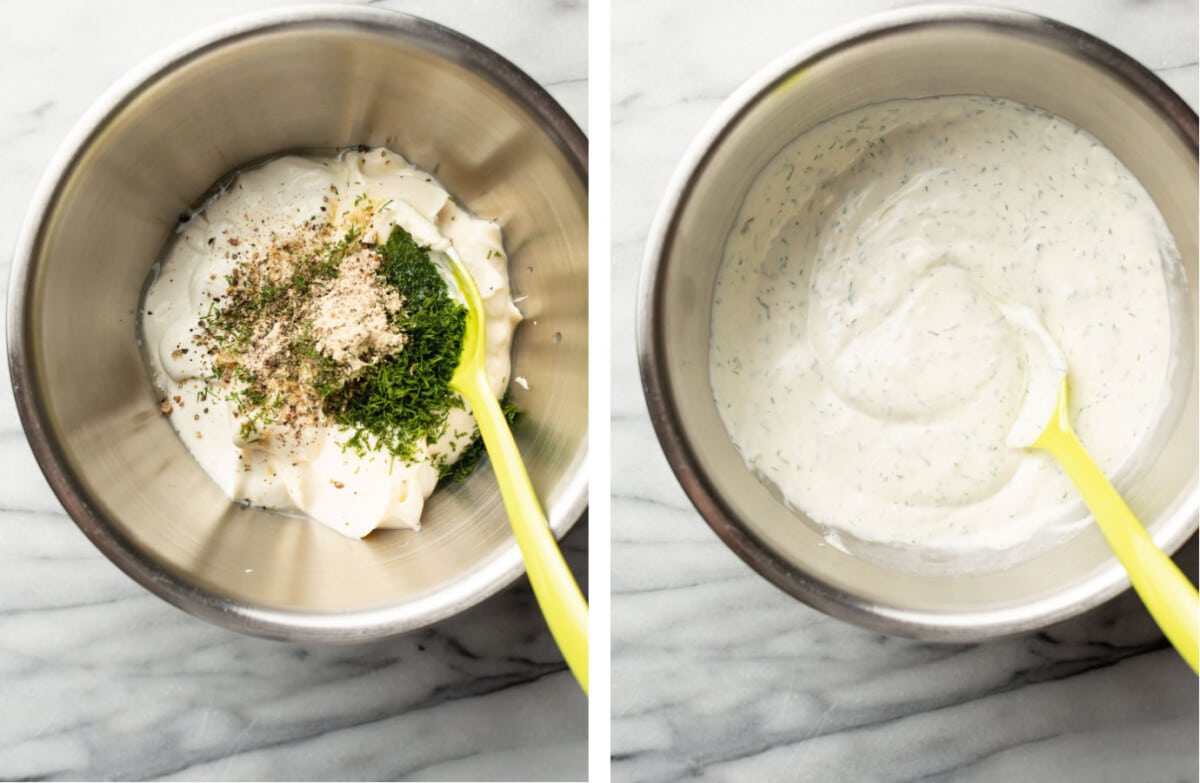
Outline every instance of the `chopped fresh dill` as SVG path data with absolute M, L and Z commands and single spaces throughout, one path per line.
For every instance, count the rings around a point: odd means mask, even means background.
M 325 396 L 326 412 L 339 423 L 355 430 L 346 445 L 361 451 L 375 446 L 406 462 L 414 458 L 419 447 L 440 437 L 445 431 L 450 409 L 462 407 L 461 399 L 448 384 L 459 361 L 467 313 L 466 308 L 453 299 L 429 254 L 402 228 L 396 225 L 385 243 L 376 248 L 381 257 L 379 272 L 400 293 L 405 305 L 396 315 L 396 324 L 406 337 L 403 351 L 372 366 L 340 388 Z

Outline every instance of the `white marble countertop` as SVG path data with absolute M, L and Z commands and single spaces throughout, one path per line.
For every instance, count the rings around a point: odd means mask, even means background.
M 0 713 L 0 779 L 580 779 L 586 776 L 587 706 L 548 635 L 525 580 L 466 614 L 419 633 L 384 642 L 350 647 L 287 644 L 251 638 L 208 625 L 162 602 L 117 570 L 78 532 L 47 487 L 20 429 L 5 368 L 0 384 Z M 182 3 L 53 1 L 8 4 L 0 46 L 0 277 L 5 287 L 17 230 L 42 169 L 79 115 L 115 80 L 150 54 L 195 30 L 241 13 L 284 3 L 267 0 Z M 546 1 L 509 3 L 384 2 L 384 6 L 438 20 L 494 48 L 540 81 L 584 127 L 587 107 L 587 3 Z M 586 579 L 587 524 L 582 524 L 567 539 L 568 558 L 582 581 Z
M 612 408 L 613 421 L 612 732 L 614 781 L 703 780 L 936 781 L 1195 781 L 1198 777 L 1197 679 L 1168 647 L 1131 592 L 1072 622 L 1026 637 L 979 645 L 935 645 L 882 636 L 826 617 L 792 599 L 755 574 L 716 538 L 690 504 L 665 463 L 648 420 L 636 365 L 631 309 L 647 230 L 670 176 L 692 138 L 725 97 L 766 62 L 807 38 L 870 13 L 910 3 L 878 0 L 665 3 L 619 0 L 613 13 L 612 84 L 613 213 Z M 1131 2 L 1081 0 L 1005 0 L 1001 3 L 1059 18 L 1110 41 L 1156 71 L 1195 108 L 1197 93 L 1197 7 L 1194 0 Z M 1196 580 L 1196 538 L 1179 559 Z

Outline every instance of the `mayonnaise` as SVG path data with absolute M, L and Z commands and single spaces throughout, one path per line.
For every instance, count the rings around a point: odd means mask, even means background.
M 445 432 L 436 442 L 424 444 L 408 464 L 378 449 L 362 453 L 344 445 L 352 432 L 326 419 L 297 436 L 283 437 L 278 425 L 268 424 L 250 440 L 232 405 L 213 381 L 212 355 L 197 346 L 194 337 L 202 331 L 201 320 L 230 288 L 226 278 L 251 253 L 298 238 L 303 222 L 317 217 L 336 226 L 363 202 L 376 205 L 363 241 L 383 242 L 394 225 L 400 225 L 425 247 L 456 250 L 479 285 L 487 320 L 486 369 L 493 391 L 500 396 L 509 383 L 511 336 L 520 317 L 510 295 L 505 254 L 499 226 L 464 211 L 434 178 L 388 150 L 377 149 L 322 159 L 289 156 L 240 173 L 228 187 L 184 224 L 157 267 L 142 304 L 142 331 L 153 382 L 164 396 L 164 411 L 199 464 L 233 500 L 288 512 L 298 512 L 351 537 L 361 537 L 378 526 L 418 528 L 424 503 L 438 482 L 437 462 L 452 462 L 472 440 L 476 425 L 468 408 L 450 410 Z M 354 319 L 338 316 L 338 292 L 332 292 L 320 317 L 330 344 L 343 340 Z M 375 335 L 387 351 L 403 351 L 403 336 Z M 371 315 L 385 319 L 383 310 Z

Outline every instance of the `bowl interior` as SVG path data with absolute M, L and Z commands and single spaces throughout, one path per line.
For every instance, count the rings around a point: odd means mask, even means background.
M 489 466 L 433 494 L 420 532 L 380 531 L 359 543 L 309 522 L 232 504 L 195 463 L 157 407 L 138 346 L 135 314 L 148 273 L 183 214 L 219 177 L 247 163 L 288 151 L 361 145 L 390 147 L 437 177 L 462 204 L 501 224 L 510 257 L 511 284 L 526 318 L 515 336 L 513 375 L 528 378 L 529 390 L 514 385 L 514 401 L 524 413 L 515 435 L 554 531 L 562 535 L 584 509 L 587 403 L 587 212 L 585 143 L 577 128 L 541 89 L 492 52 L 434 25 L 399 15 L 346 10 L 331 17 L 311 14 L 248 25 L 200 45 L 150 73 L 118 100 L 73 152 L 32 231 L 19 335 L 32 421 L 46 443 L 38 455 L 70 513 L 111 558 L 158 593 L 206 617 L 268 635 L 316 638 L 381 635 L 422 625 L 474 604 L 511 580 L 523 568 Z
M 1197 301 L 1197 168 L 1194 115 L 1149 74 L 1102 44 L 1043 20 L 1021 15 L 975 13 L 940 15 L 864 31 L 780 71 L 778 77 L 742 92 L 743 103 L 700 155 L 662 229 L 662 248 L 643 307 L 643 363 L 651 380 L 650 405 L 666 449 L 690 496 L 716 531 L 765 576 L 802 599 L 833 614 L 884 630 L 943 639 L 972 639 L 1031 628 L 1074 614 L 1112 595 L 1125 584 L 1123 573 L 1096 528 L 997 574 L 956 575 L 907 573 L 827 547 L 815 527 L 786 507 L 748 471 L 726 433 L 712 399 L 707 370 L 711 303 L 724 243 L 750 184 L 768 161 L 799 134 L 828 118 L 862 106 L 891 99 L 967 94 L 1003 97 L 1039 107 L 1069 120 L 1093 133 L 1137 175 L 1167 220 L 1186 266 L 1187 288 L 1175 301 L 1176 326 L 1185 337 L 1187 359 L 1173 379 L 1177 403 L 1159 430 L 1159 453 L 1147 470 L 1120 489 L 1161 546 L 1173 552 L 1195 528 L 1197 493 L 1197 382 L 1193 334 Z

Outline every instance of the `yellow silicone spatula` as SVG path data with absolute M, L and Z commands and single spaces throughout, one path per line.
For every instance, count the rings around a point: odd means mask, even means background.
M 462 353 L 449 385 L 464 397 L 472 409 L 496 476 L 506 510 L 525 563 L 531 586 L 553 636 L 571 670 L 586 693 L 588 688 L 588 606 L 562 556 L 532 487 L 522 459 L 487 377 L 485 367 L 485 313 L 477 285 L 462 261 L 452 249 L 442 254 L 468 310 Z
M 1047 451 L 1056 459 L 1073 482 L 1095 519 L 1110 546 L 1126 570 L 1133 587 L 1168 639 L 1193 670 L 1200 672 L 1200 652 L 1198 626 L 1200 619 L 1200 597 L 1195 588 L 1167 555 L 1156 546 L 1145 529 L 1092 459 L 1074 433 L 1069 418 L 1067 378 L 1063 372 L 1050 420 L 1030 443 L 1014 443 L 1010 435 L 1010 445 L 1025 445 Z

